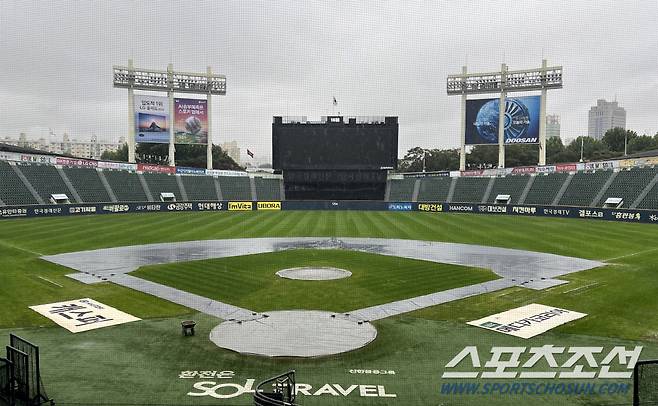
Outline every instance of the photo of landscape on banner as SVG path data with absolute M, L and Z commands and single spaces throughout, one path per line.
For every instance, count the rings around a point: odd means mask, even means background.
M 135 141 L 138 143 L 169 143 L 170 134 L 169 133 L 169 104 L 168 97 L 144 95 L 134 95 L 135 115 Z
M 505 115 L 504 121 L 505 125 L 504 130 L 505 144 L 534 144 L 539 142 L 539 122 L 540 96 L 524 96 L 526 97 L 506 98 Z M 499 101 L 498 97 L 490 99 L 482 99 L 466 100 L 466 120 L 465 141 L 466 145 L 498 144 Z
M 564 309 L 540 304 L 531 304 L 469 322 L 467 324 L 526 339 L 536 336 L 561 325 L 587 316 L 587 314 Z
M 208 137 L 207 100 L 203 99 L 174 98 L 174 139 L 176 144 L 207 144 Z

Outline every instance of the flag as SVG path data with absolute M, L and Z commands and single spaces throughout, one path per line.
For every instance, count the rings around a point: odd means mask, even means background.
M 338 105 L 336 104 L 338 104 L 336 99 L 334 95 L 333 100 L 333 105 L 336 106 Z
M 252 152 L 248 149 L 247 150 L 247 155 L 252 158 L 254 158 L 254 153 Z

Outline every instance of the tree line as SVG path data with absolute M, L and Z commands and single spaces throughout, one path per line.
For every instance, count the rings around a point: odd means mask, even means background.
M 206 168 L 206 159 L 207 149 L 206 145 L 182 144 L 177 144 L 175 154 L 176 164 L 179 166 L 199 168 Z M 168 165 L 168 160 L 169 144 L 159 144 L 139 143 L 136 147 L 136 162 L 143 163 L 161 165 Z M 246 169 L 239 165 L 223 150 L 217 145 L 212 145 L 213 169 L 236 170 L 242 170 Z M 128 147 L 125 143 L 120 149 L 114 152 L 107 151 L 102 154 L 101 159 L 106 160 L 128 162 Z
M 590 137 L 578 137 L 565 146 L 559 137 L 553 137 L 546 140 L 546 156 L 547 164 L 578 162 L 581 158 L 581 144 L 583 161 L 592 161 L 623 157 L 625 152 L 630 154 L 658 149 L 658 133 L 653 136 L 643 135 L 639 136 L 635 131 L 615 128 L 607 131 L 601 141 Z M 407 151 L 404 157 L 399 160 L 398 170 L 402 172 L 422 172 L 424 167 L 426 171 L 440 171 L 457 170 L 459 166 L 459 149 L 425 149 L 418 146 Z M 498 164 L 498 145 L 478 145 L 472 147 L 466 158 L 467 169 L 495 168 Z M 526 145 L 518 144 L 506 146 L 506 167 L 527 166 L 537 165 L 539 144 Z

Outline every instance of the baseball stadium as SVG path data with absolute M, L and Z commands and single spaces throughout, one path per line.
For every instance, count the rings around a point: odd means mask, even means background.
M 86 157 L 0 142 L 0 335 L 6 348 L 0 355 L 0 405 L 171 406 L 419 405 L 584 406 L 658 405 L 658 152 L 654 150 L 606 157 L 584 156 L 585 140 L 580 139 L 581 160 L 560 160 L 547 153 L 547 92 L 557 95 L 566 84 L 568 72 L 544 59 L 533 69 L 511 70 L 504 62 L 498 71 L 448 73 L 440 91 L 461 112 L 452 129 L 459 141 L 453 168 L 427 168 L 428 150 L 421 152 L 416 171 L 399 155 L 410 125 L 404 113 L 376 115 L 328 113 L 320 118 L 258 113 L 268 128 L 267 149 L 272 166 L 264 170 L 219 164 L 213 137 L 223 117 L 211 106 L 239 87 L 226 88 L 232 77 L 205 68 L 197 73 L 152 67 L 143 59 L 145 69 L 133 64 L 107 66 L 102 86 L 122 103 L 121 127 L 126 132 L 125 156 Z M 472 165 L 474 147 L 494 151 L 493 165 Z M 532 164 L 508 165 L 519 146 L 533 149 Z M 186 144 L 194 144 L 202 164 L 179 164 Z M 144 150 L 159 145 L 168 156 L 155 158 Z

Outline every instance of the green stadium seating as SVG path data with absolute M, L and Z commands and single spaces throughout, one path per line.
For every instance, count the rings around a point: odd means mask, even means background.
M 650 190 L 649 192 L 638 205 L 637 208 L 642 209 L 651 209 L 658 210 L 658 183 L 656 183 Z
M 187 176 L 180 176 L 184 186 L 189 200 L 208 201 L 213 201 L 218 199 L 214 182 L 214 178 L 207 176 L 185 175 Z
M 394 179 L 390 180 L 390 192 L 389 201 L 404 201 L 408 202 L 412 200 L 413 191 L 416 180 L 416 178 L 406 178 L 404 179 Z
M 64 167 L 63 169 L 66 175 L 84 203 L 103 202 L 110 202 L 111 199 L 101 181 L 96 169 L 71 167 Z
M 422 178 L 421 181 L 418 197 L 418 201 L 446 201 L 452 180 L 452 178 L 445 176 L 447 177 L 430 177 Z
M 7 205 L 37 204 L 38 203 L 23 182 L 6 161 L 0 161 L 0 199 Z
M 180 201 L 184 200 L 176 179 L 176 175 L 171 175 L 159 173 L 144 173 L 143 176 L 147 184 L 152 196 L 155 201 L 160 201 L 160 193 L 172 193 L 176 196 L 176 200 Z
M 226 176 L 218 178 L 221 187 L 222 195 L 225 200 L 252 200 L 251 190 L 249 177 L 243 176 Z
M 550 174 L 537 174 L 523 204 L 538 205 L 551 205 L 556 196 L 567 178 L 569 174 L 567 173 L 554 173 Z
M 494 203 L 497 196 L 500 195 L 510 195 L 510 204 L 517 204 L 530 178 L 528 175 L 508 175 L 508 176 L 496 178 L 493 186 L 488 198 L 487 202 Z
M 136 173 L 125 171 L 105 170 L 103 173 L 117 198 L 117 200 L 121 202 L 138 201 L 148 201 L 147 197 Z
M 253 179 L 255 180 L 256 192 L 258 200 L 281 200 L 281 196 L 280 189 L 281 191 L 280 183 L 279 179 L 256 177 Z
M 594 172 L 577 172 L 573 177 L 571 182 L 565 191 L 558 204 L 561 205 L 586 207 L 590 205 L 596 196 L 609 178 L 614 172 L 610 170 L 599 170 Z
M 490 179 L 489 177 L 458 177 L 453 196 L 450 202 L 461 203 L 480 203 L 482 200 Z
M 23 174 L 34 188 L 45 203 L 49 203 L 52 194 L 66 194 L 73 203 L 75 200 L 55 166 L 47 165 L 39 165 L 33 164 L 31 165 L 20 165 L 19 168 Z
M 603 206 L 607 198 L 613 197 L 620 198 L 624 200 L 622 207 L 629 208 L 648 184 L 655 176 L 658 172 L 658 169 L 650 167 L 634 168 L 620 171 L 601 198 L 597 203 L 597 206 Z

